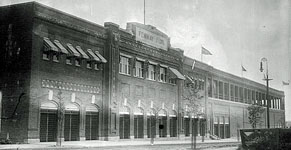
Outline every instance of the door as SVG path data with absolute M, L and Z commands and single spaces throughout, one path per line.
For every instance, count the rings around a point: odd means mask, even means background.
M 98 140 L 99 138 L 99 113 L 97 112 L 93 112 L 87 111 L 86 114 L 85 132 L 85 136 L 86 140 Z
M 190 118 L 184 118 L 185 134 L 186 137 L 190 135 Z
M 40 118 L 40 142 L 55 142 L 57 137 L 57 110 L 46 110 L 42 109 L 41 111 Z
M 120 139 L 129 139 L 130 135 L 130 115 L 128 114 L 120 114 L 119 125 L 119 131 Z
M 143 138 L 144 134 L 143 135 L 144 128 L 144 124 L 143 115 L 135 115 L 134 118 L 134 138 Z
M 151 138 L 152 136 L 155 137 L 156 135 L 156 121 L 155 116 L 147 116 L 147 134 L 148 138 Z
M 177 117 L 170 117 L 170 137 L 177 137 Z
M 160 116 L 159 121 L 159 137 L 166 137 L 167 135 L 167 117 L 165 116 Z
M 67 111 L 66 109 L 65 114 L 64 131 L 64 135 L 65 141 L 78 141 L 79 139 L 79 128 L 80 118 L 79 111 Z

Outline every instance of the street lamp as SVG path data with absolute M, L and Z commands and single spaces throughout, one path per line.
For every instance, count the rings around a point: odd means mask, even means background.
M 264 75 L 264 79 L 262 79 L 266 81 L 266 91 L 267 107 L 267 128 L 270 128 L 270 117 L 269 110 L 270 106 L 269 91 L 269 81 L 273 79 L 269 79 L 268 74 L 268 62 L 266 58 L 265 57 L 261 59 L 260 66 L 260 70 L 262 73 L 264 69 L 263 68 L 263 61 L 266 65 L 266 70 Z

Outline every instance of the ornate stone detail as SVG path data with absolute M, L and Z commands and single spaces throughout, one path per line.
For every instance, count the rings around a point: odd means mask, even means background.
M 135 48 L 132 50 L 138 50 L 136 51 L 147 53 L 145 54 L 151 55 L 157 57 L 171 59 L 177 61 L 179 61 L 179 58 L 177 58 L 168 54 L 164 53 L 167 51 L 160 52 L 160 50 L 156 48 L 152 47 L 147 47 L 143 45 L 141 45 L 141 42 L 137 42 L 135 43 L 123 40 L 120 40 L 121 43 Z
M 72 91 L 83 92 L 88 93 L 92 93 L 99 94 L 100 92 L 100 86 L 95 86 L 80 84 L 66 82 L 53 80 L 45 79 L 41 81 L 43 82 L 41 83 L 43 88 L 51 88 L 63 90 Z

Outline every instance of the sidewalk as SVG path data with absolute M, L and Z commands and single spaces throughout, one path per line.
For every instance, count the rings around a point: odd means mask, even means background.
M 55 142 L 46 142 L 31 144 L 18 144 L 4 145 L 0 145 L 0 149 L 11 149 L 9 150 L 16 149 L 67 149 L 74 149 L 100 147 L 125 146 L 149 145 L 150 145 L 150 140 L 146 139 L 147 140 L 130 140 L 110 141 L 98 141 L 100 140 L 92 141 L 69 141 L 63 142 L 61 147 L 57 147 Z M 238 144 L 238 140 L 230 138 L 232 139 L 211 140 L 207 139 L 203 142 L 202 143 L 201 139 L 197 140 L 197 145 L 213 144 L 217 143 L 234 144 Z M 157 140 L 159 139 L 155 140 L 154 145 L 169 145 L 174 144 L 172 145 L 185 144 L 190 144 L 191 142 L 189 139 L 185 140 L 184 139 L 180 140 Z

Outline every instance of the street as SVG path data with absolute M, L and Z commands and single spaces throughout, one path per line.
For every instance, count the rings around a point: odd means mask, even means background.
M 132 150 L 191 150 L 191 145 L 187 144 L 184 145 L 180 144 L 175 145 L 169 144 L 171 145 L 141 145 L 127 146 L 123 146 L 105 147 L 100 147 L 88 148 L 84 148 L 82 149 L 95 150 Z M 211 144 L 209 145 L 202 145 L 197 147 L 196 149 L 199 150 L 237 150 L 238 148 L 238 146 L 229 146 L 223 147 L 223 145 L 219 144 L 215 145 Z M 81 150 L 80 148 L 79 150 Z

